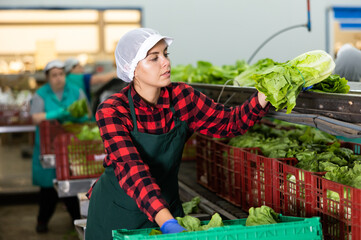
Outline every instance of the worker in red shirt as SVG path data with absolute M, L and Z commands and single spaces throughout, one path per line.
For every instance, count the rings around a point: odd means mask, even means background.
M 229 108 L 217 103 L 185 83 L 179 83 L 171 82 L 171 65 L 168 56 L 168 47 L 174 39 L 160 35 L 155 29 L 139 28 L 126 33 L 119 41 L 115 51 L 118 78 L 131 83 L 119 92 L 114 94 L 100 105 L 96 113 L 96 119 L 107 154 L 104 161 L 105 172 L 92 187 L 87 194 L 90 199 L 85 238 L 89 240 L 94 239 L 112 239 L 112 230 L 121 229 L 134 229 L 154 227 L 159 226 L 163 233 L 177 233 L 186 230 L 174 219 L 184 215 L 178 191 L 178 173 L 184 145 L 188 137 L 195 131 L 215 138 L 232 137 L 243 134 L 267 113 L 269 105 L 264 94 L 256 91 L 243 105 Z

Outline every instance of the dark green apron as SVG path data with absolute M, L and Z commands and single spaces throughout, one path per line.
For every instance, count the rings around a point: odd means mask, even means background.
M 179 197 L 178 186 L 178 174 L 184 145 L 187 139 L 187 135 L 188 127 L 186 123 L 175 118 L 175 125 L 173 129 L 167 133 L 159 135 L 138 132 L 133 100 L 129 89 L 128 97 L 134 128 L 131 134 L 132 140 L 145 164 L 149 166 L 152 177 L 154 177 L 161 190 L 162 196 L 170 206 L 170 211 L 174 217 L 182 217 L 184 214 Z M 117 179 L 115 175 L 113 167 L 107 167 L 93 189 L 89 205 L 86 232 L 86 240 L 112 239 L 112 230 L 121 229 L 137 229 L 142 228 L 157 227 L 156 223 L 149 221 L 145 213 L 140 210 L 134 200 L 126 194 L 124 190 L 120 187 Z M 176 115 L 173 106 L 170 106 L 174 116 Z

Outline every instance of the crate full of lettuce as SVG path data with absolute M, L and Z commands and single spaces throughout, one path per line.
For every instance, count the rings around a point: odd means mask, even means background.
M 320 221 L 319 217 L 310 218 L 287 217 L 276 213 L 270 208 L 266 206 L 262 206 L 251 210 L 250 215 L 247 219 L 226 220 L 222 220 L 221 216 L 217 213 L 213 215 L 210 221 L 201 221 L 194 217 L 188 215 L 182 218 L 177 218 L 178 223 L 186 229 L 184 232 L 171 234 L 164 234 L 157 228 L 138 229 L 134 230 L 119 229 L 112 232 L 113 240 L 148 240 L 155 239 L 159 240 L 164 239 L 170 240 L 174 239 L 181 240 L 233 240 L 240 239 L 254 240 L 258 239 L 277 240 L 284 240 L 292 238 L 294 240 L 319 240 L 323 239 Z
M 101 175 L 104 170 L 103 164 L 103 160 L 105 156 L 105 152 L 102 141 L 100 137 L 98 126 L 90 127 L 87 125 L 83 125 L 79 133 L 75 135 L 73 134 L 62 134 L 56 137 L 55 141 L 56 149 L 56 174 L 58 180 L 79 179 L 86 178 L 95 178 Z

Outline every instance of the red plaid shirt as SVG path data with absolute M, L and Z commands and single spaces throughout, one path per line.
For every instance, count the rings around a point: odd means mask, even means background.
M 149 106 L 134 89 L 131 84 L 109 98 L 98 107 L 96 118 L 107 154 L 104 161 L 104 166 L 112 166 L 121 188 L 131 197 L 135 200 L 138 206 L 148 217 L 150 221 L 154 221 L 156 214 L 162 209 L 169 206 L 161 196 L 161 191 L 155 180 L 151 175 L 148 167 L 142 160 L 130 136 L 133 126 L 127 95 L 130 90 L 134 102 L 138 131 L 153 134 L 163 134 L 169 132 L 174 126 L 173 114 L 169 106 L 171 100 L 175 110 L 175 115 L 182 121 L 186 122 L 191 132 L 198 132 L 216 138 L 233 137 L 244 133 L 267 113 L 269 104 L 264 110 L 258 102 L 257 93 L 253 94 L 243 105 L 231 108 L 216 103 L 205 95 L 185 83 L 173 83 L 162 89 L 156 107 Z M 92 187 L 87 194 L 90 199 Z

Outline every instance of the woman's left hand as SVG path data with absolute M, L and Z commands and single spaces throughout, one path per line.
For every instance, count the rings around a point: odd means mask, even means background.
M 185 228 L 178 224 L 178 221 L 175 219 L 170 219 L 163 224 L 160 229 L 163 234 L 176 233 L 187 231 Z
M 258 101 L 260 105 L 261 105 L 264 109 L 266 105 L 267 105 L 268 101 L 266 101 L 266 97 L 264 93 L 260 92 L 258 92 Z

